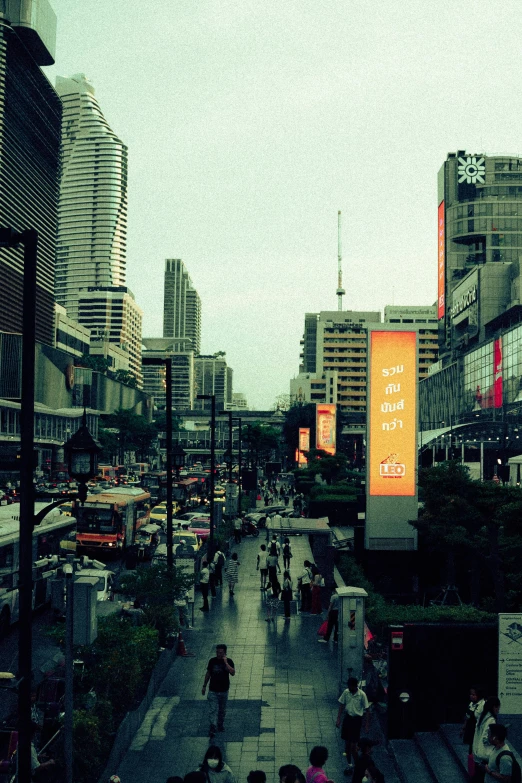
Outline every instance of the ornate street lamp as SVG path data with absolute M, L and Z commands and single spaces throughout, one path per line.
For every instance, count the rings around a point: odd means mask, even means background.
M 83 505 L 87 496 L 87 489 L 86 482 L 91 479 L 96 475 L 97 467 L 97 460 L 102 448 L 92 436 L 87 427 L 86 420 L 86 411 L 84 410 L 81 426 L 64 445 L 64 449 L 67 457 L 68 471 L 70 476 L 79 482 L 78 498 Z

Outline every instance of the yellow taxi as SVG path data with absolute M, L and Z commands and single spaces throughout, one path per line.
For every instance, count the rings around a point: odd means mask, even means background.
M 166 523 L 167 511 L 167 505 L 165 500 L 151 509 L 150 516 L 150 521 L 158 524 L 162 525 Z M 172 510 L 174 516 L 179 510 L 179 505 L 176 501 L 172 501 Z

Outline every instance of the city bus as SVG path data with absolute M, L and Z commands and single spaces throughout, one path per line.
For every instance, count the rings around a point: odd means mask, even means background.
M 153 471 L 151 472 L 147 472 L 142 475 L 141 484 L 144 489 L 150 493 L 152 505 L 166 500 L 167 479 L 167 475 L 166 471 Z
M 173 481 L 173 500 L 178 502 L 180 506 L 186 507 L 199 504 L 199 494 L 201 486 L 196 477 L 192 477 Z
M 57 557 L 63 553 L 61 543 L 76 527 L 76 520 L 69 516 L 63 516 L 57 511 L 46 516 L 41 524 L 35 527 L 32 538 L 33 584 L 33 609 L 39 609 L 51 600 L 51 581 L 60 565 Z M 12 519 L 2 519 L 0 527 L 0 639 L 4 636 L 10 625 L 18 620 L 19 606 L 19 521 Z
M 96 478 L 101 481 L 114 481 L 117 477 L 117 469 L 115 466 L 111 466 L 99 465 L 97 469 L 97 474 Z
M 104 553 L 118 557 L 129 547 L 135 543 L 137 530 L 149 522 L 150 512 L 150 493 L 139 487 L 122 486 L 114 488 L 102 493 L 88 496 L 83 506 L 75 499 L 73 511 L 77 525 L 77 550 L 81 553 L 89 553 L 98 557 Z

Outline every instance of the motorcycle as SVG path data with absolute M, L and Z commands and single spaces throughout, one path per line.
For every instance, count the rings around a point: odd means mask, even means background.
M 243 536 L 251 535 L 254 537 L 259 537 L 259 531 L 256 525 L 252 521 L 248 520 L 243 520 L 242 527 L 241 531 Z

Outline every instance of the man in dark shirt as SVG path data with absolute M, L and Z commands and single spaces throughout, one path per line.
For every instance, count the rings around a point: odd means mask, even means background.
M 209 702 L 210 722 L 210 736 L 213 737 L 216 732 L 216 727 L 218 732 L 224 731 L 224 722 L 230 684 L 230 676 L 235 676 L 235 670 L 233 661 L 227 657 L 227 647 L 224 643 L 216 646 L 216 656 L 209 660 L 202 690 L 202 695 L 205 695 L 207 685 L 210 681 L 208 694 L 207 698 Z

